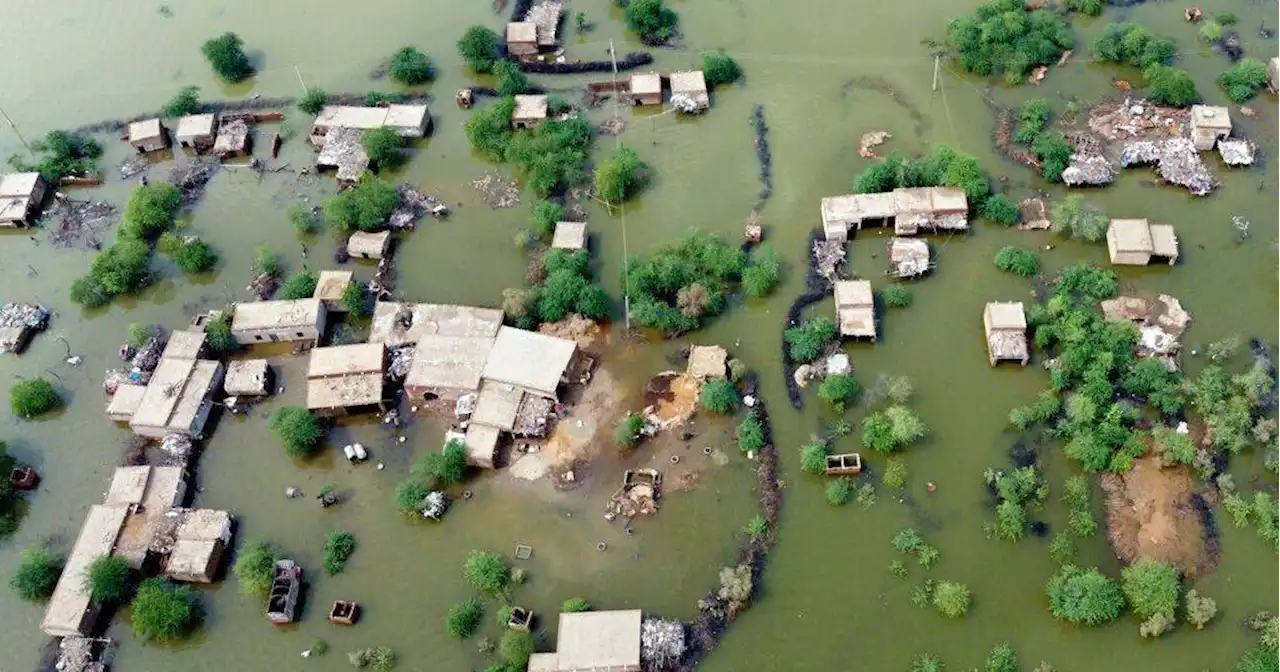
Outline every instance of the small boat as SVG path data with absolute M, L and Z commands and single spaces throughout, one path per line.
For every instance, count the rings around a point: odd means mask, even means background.
M 328 616 L 329 621 L 334 623 L 346 625 L 353 625 L 359 617 L 359 605 L 355 602 L 350 602 L 343 600 L 338 600 L 333 603 Z
M 294 621 L 301 584 L 302 568 L 291 560 L 283 559 L 276 562 L 269 594 L 267 616 L 274 624 L 286 624 Z

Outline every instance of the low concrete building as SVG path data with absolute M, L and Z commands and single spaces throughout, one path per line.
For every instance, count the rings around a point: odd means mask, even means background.
M 140 406 L 146 391 L 146 386 L 129 384 L 119 384 L 106 407 L 106 413 L 111 420 L 122 423 L 129 423 Z
M 529 20 L 520 22 L 509 22 L 506 26 L 506 44 L 508 53 L 517 56 L 530 56 L 538 54 L 538 36 L 537 25 Z
M 1193 105 L 1191 109 L 1190 124 L 1191 139 L 1196 151 L 1207 151 L 1213 149 L 1218 139 L 1228 137 L 1232 129 L 1232 125 L 1228 108 L 1220 106 Z
M 270 374 L 268 360 L 264 359 L 231 360 L 228 364 L 224 384 L 224 391 L 227 395 L 236 396 L 263 396 L 269 394 Z
M 352 271 L 326 270 L 319 273 L 316 289 L 312 297 L 321 300 L 328 312 L 337 312 L 346 313 L 347 309 L 342 301 L 343 294 L 347 287 L 352 281 L 353 275 Z
M 381 259 L 388 253 L 391 240 L 391 231 L 383 231 L 375 233 L 357 231 L 348 238 L 347 245 L 347 253 L 354 258 L 372 259 L 376 260 Z
M 368 169 L 370 160 L 362 145 L 362 130 L 349 128 L 334 128 L 327 132 L 324 143 L 316 159 L 317 172 L 336 168 L 336 178 L 340 186 L 353 186 Z
M 1280 57 L 1272 57 L 1268 61 L 1267 68 L 1270 88 L 1274 92 L 1280 91 Z
M 821 200 L 821 211 L 825 237 L 829 240 L 847 240 L 849 228 L 859 230 L 865 225 L 887 225 L 892 221 L 896 235 L 903 236 L 915 235 L 923 229 L 931 231 L 963 231 L 968 229 L 967 214 L 967 197 L 962 189 L 946 187 L 902 188 L 889 192 L 826 197 Z
M 542 51 L 554 49 L 557 45 L 558 28 L 563 10 L 563 3 L 559 0 L 536 0 L 525 15 L 524 20 L 535 24 L 537 28 L 537 47 Z
M 245 345 L 266 342 L 318 341 L 323 336 L 327 323 L 327 310 L 319 298 L 241 303 L 235 306 L 232 321 L 232 333 L 238 344 Z
M 181 147 L 194 150 L 199 153 L 206 151 L 214 145 L 217 134 L 217 115 L 213 113 L 181 116 L 178 121 L 175 133 L 175 139 Z
M 639 672 L 641 668 L 641 633 L 642 611 L 638 610 L 592 611 L 573 613 L 560 613 L 558 622 L 556 651 L 552 653 L 535 653 L 529 658 L 528 672 Z
M 463 395 L 479 389 L 482 374 L 496 338 L 492 335 L 454 336 L 428 335 L 417 342 L 409 371 L 404 380 L 405 391 L 412 399 L 424 401 L 439 399 L 454 401 Z
M 142 569 L 152 553 L 164 554 L 166 535 L 172 530 L 175 520 L 170 514 L 174 508 L 181 506 L 186 494 L 187 487 L 185 470 L 181 467 L 162 467 L 139 466 L 118 468 L 103 504 L 128 507 L 129 514 L 117 540 L 112 555 L 123 558 L 132 569 Z
M 910 278 L 925 274 L 931 269 L 929 247 L 926 241 L 919 239 L 895 237 L 888 242 L 889 276 L 900 278 Z
M 220 125 L 212 151 L 214 155 L 222 159 L 249 156 L 251 139 L 249 126 L 243 119 L 236 119 Z
M 392 104 L 381 106 L 326 106 L 315 119 L 310 136 L 312 143 L 318 147 L 325 145 L 327 136 L 332 129 L 343 128 L 361 131 L 382 127 L 390 127 L 402 137 L 417 138 L 423 137 L 430 124 L 430 117 L 426 105 L 411 105 Z
M 535 127 L 547 118 L 548 112 L 548 97 L 544 95 L 515 95 L 515 105 L 512 115 L 512 128 L 517 129 L 530 129 Z
M 307 408 L 322 416 L 334 416 L 343 415 L 354 409 L 376 406 L 381 407 L 384 400 L 384 375 L 386 364 L 386 350 L 382 343 L 364 343 L 318 348 L 311 350 L 307 376 Z
M 170 145 L 167 130 L 159 118 L 145 120 L 129 123 L 127 129 L 127 140 L 139 153 L 144 153 L 164 150 Z
M 162 358 L 198 359 L 204 356 L 207 350 L 206 333 L 201 330 L 178 330 L 171 332 L 162 354 Z
M 709 109 L 709 95 L 703 72 L 699 70 L 693 71 L 672 72 L 669 78 L 672 96 L 672 104 L 677 110 L 697 113 Z
M 164 573 L 167 578 L 177 581 L 203 583 L 213 583 L 231 541 L 232 533 L 232 516 L 226 511 L 208 509 L 176 511 L 172 513 L 178 520 L 172 543 L 168 547 Z
M 142 399 L 130 422 L 130 427 L 139 435 L 160 439 L 171 432 L 197 438 L 201 436 L 213 404 L 214 397 L 221 386 L 224 370 L 221 362 L 209 360 L 173 358 L 162 358 L 152 375 Z
M 503 325 L 499 330 L 481 376 L 487 383 L 494 382 L 515 386 L 528 394 L 558 400 L 558 388 L 578 353 L 576 341 Z
M 1029 351 L 1027 335 L 1027 325 L 1023 304 L 1019 302 L 992 302 L 986 304 L 983 316 L 984 327 L 990 364 L 994 366 L 1001 361 L 1015 361 L 1025 366 L 1029 360 Z
M 375 303 L 369 342 L 383 343 L 390 347 L 417 343 L 425 336 L 447 337 L 486 338 L 491 341 L 495 337 L 503 319 L 502 311 L 498 309 L 443 304 L 380 302 Z
M 467 451 L 467 465 L 477 468 L 491 469 L 495 468 L 498 452 L 498 446 L 501 435 L 501 430 L 493 426 L 473 423 L 468 425 L 464 440 L 464 445 Z
M 645 105 L 662 105 L 662 83 L 661 76 L 657 73 L 647 73 L 645 74 L 635 74 L 630 77 L 629 96 L 631 103 L 636 106 Z
M 687 373 L 694 378 L 701 380 L 720 378 L 726 378 L 728 369 L 728 352 L 721 346 L 701 346 L 695 345 L 691 346 L 687 369 Z
M 876 339 L 876 329 L 874 300 L 870 281 L 862 280 L 845 280 L 835 282 L 834 295 L 838 322 L 841 336 Z
M 40 629 L 49 636 L 62 637 L 91 634 L 98 613 L 98 605 L 94 602 L 87 579 L 88 566 L 96 559 L 111 554 L 129 512 L 128 506 L 94 505 L 90 510 L 69 554 L 48 605 Z
M 1111 263 L 1123 265 L 1149 265 L 1153 259 L 1166 261 L 1170 265 L 1175 264 L 1179 254 L 1177 237 L 1172 225 L 1153 225 L 1144 219 L 1112 219 L 1107 230 L 1106 239 Z
M 34 224 L 40 213 L 40 207 L 47 190 L 46 183 L 38 171 L 0 175 L 0 227 L 15 227 L 26 228 Z
M 570 222 L 562 221 L 556 223 L 551 248 L 574 251 L 584 249 L 586 245 L 586 222 Z

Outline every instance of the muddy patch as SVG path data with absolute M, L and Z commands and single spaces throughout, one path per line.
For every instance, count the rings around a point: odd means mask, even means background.
M 1132 469 L 1123 475 L 1109 474 L 1102 476 L 1102 486 L 1106 496 L 1108 537 L 1118 556 L 1129 563 L 1147 557 L 1172 563 L 1183 573 L 1192 578 L 1208 574 L 1216 563 L 1217 550 L 1206 505 L 1195 490 L 1195 482 L 1187 467 L 1161 468 L 1158 456 L 1148 456 L 1135 461 Z
M 696 408 L 701 385 L 696 379 L 686 373 L 664 372 L 652 378 L 646 386 L 644 397 L 644 414 L 647 419 L 665 429 L 682 424 L 692 417 Z

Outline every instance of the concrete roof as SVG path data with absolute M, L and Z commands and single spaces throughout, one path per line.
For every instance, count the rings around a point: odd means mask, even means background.
M 307 378 L 318 378 L 373 373 L 381 374 L 384 370 L 385 348 L 382 343 L 362 343 L 315 348 L 311 350 Z
M 548 397 L 555 397 L 559 382 L 577 349 L 577 345 L 574 341 L 511 327 L 503 326 L 499 330 L 482 375 L 484 379 L 515 385 Z
M 362 145 L 362 129 L 339 127 L 330 130 L 325 136 L 325 141 L 316 158 L 316 167 L 337 167 L 337 180 L 354 182 L 359 179 L 368 168 L 370 160 Z
M 166 575 L 176 580 L 203 581 L 212 578 L 214 558 L 230 542 L 232 518 L 227 511 L 209 509 L 200 509 L 186 512 L 178 528 L 165 568 Z
M 81 629 L 85 622 L 85 614 L 92 606 L 91 594 L 86 581 L 86 569 L 96 558 L 110 554 L 122 528 L 128 511 L 126 506 L 96 505 L 91 507 L 69 555 L 53 594 L 49 601 L 40 629 L 52 636 L 66 636 L 88 633 Z
M 172 358 L 162 358 L 153 374 L 141 403 L 131 422 L 131 426 L 162 427 L 177 430 L 186 430 L 190 427 L 204 402 L 208 397 L 222 365 L 219 361 Z
M 495 426 L 473 423 L 468 426 L 464 439 L 464 444 L 467 450 L 468 463 L 477 466 L 492 466 L 501 430 Z
M 384 376 L 380 373 L 356 374 L 323 378 L 311 378 L 307 380 L 307 409 L 329 409 L 378 404 L 383 399 Z
M 633 95 L 641 95 L 660 94 L 662 90 L 661 76 L 657 73 L 648 73 L 644 74 L 635 74 L 630 77 L 630 90 Z
M 897 211 L 897 202 L 891 192 L 882 193 L 847 195 L 821 198 L 821 209 L 824 222 L 834 220 L 853 222 L 869 219 L 881 219 L 894 216 Z
M 353 271 L 326 270 L 319 273 L 315 292 L 313 294 L 313 298 L 329 301 L 340 301 L 344 291 L 353 278 Z
M 35 190 L 41 174 L 37 172 L 23 172 L 21 173 L 11 173 L 0 176 L 0 197 L 28 198 Z
M 130 142 L 160 137 L 162 133 L 162 126 L 159 117 L 130 123 L 127 130 L 128 138 Z
M 968 210 L 967 196 L 963 189 L 952 187 L 929 187 L 932 212 L 963 212 Z
M 242 119 L 235 119 L 231 121 L 221 124 L 218 130 L 212 152 L 217 155 L 238 154 L 247 150 L 250 130 L 248 124 Z
M 700 70 L 690 71 L 674 72 L 670 74 L 670 78 L 671 88 L 673 93 L 705 93 L 707 88 L 703 72 Z
M 280 330 L 298 327 L 314 327 L 319 323 L 322 307 L 319 299 L 312 298 L 306 299 L 236 303 L 232 321 L 232 331 L 273 330 Z
M 1212 128 L 1230 130 L 1232 125 L 1228 108 L 1221 106 L 1193 105 L 1191 109 L 1191 116 L 1192 124 L 1198 128 Z
M 1003 329 L 1018 330 L 1025 330 L 1027 326 L 1023 304 L 1019 302 L 990 302 L 985 305 L 984 321 L 989 330 L 999 330 Z
M 427 335 L 458 337 L 494 337 L 503 321 L 502 311 L 497 309 L 441 304 L 380 302 L 375 303 L 369 342 L 382 342 L 390 346 L 415 343 Z M 396 322 L 396 317 L 401 308 L 407 309 L 411 316 L 410 326 L 405 330 Z
M 119 384 L 108 403 L 105 412 L 110 416 L 128 416 L 126 421 L 131 420 L 141 404 L 146 391 L 146 386 L 130 384 Z
M 865 280 L 848 280 L 835 282 L 835 299 L 837 307 L 864 306 L 872 306 L 873 302 L 871 283 Z
M 131 567 L 141 568 L 156 536 L 157 529 L 164 525 L 168 514 L 181 503 L 186 491 L 185 473 L 182 467 L 141 467 L 148 471 L 145 493 L 127 518 L 117 541 L 113 554 L 125 559 Z
M 930 253 L 927 242 L 920 239 L 893 237 L 889 243 L 889 255 L 894 272 L 900 275 L 907 276 L 923 273 L 928 270 Z
M 386 115 L 383 125 L 396 129 L 401 136 L 420 137 L 425 131 L 428 115 L 428 108 L 424 105 L 391 104 L 385 107 Z
M 715 378 L 722 378 L 726 376 L 728 355 L 725 349 L 719 346 L 702 346 L 694 345 L 691 349 L 686 373 L 698 379 Z
M 562 221 L 556 223 L 551 247 L 557 249 L 578 250 L 586 246 L 586 222 L 570 222 Z
M 548 112 L 548 97 L 545 95 L 514 95 L 515 107 L 512 116 L 512 120 L 546 119 Z
M 341 127 L 365 130 L 379 127 L 384 125 L 387 115 L 387 108 L 377 107 L 355 106 L 325 106 L 316 118 L 313 125 L 324 128 Z
M 520 403 L 524 395 L 522 390 L 514 386 L 490 381 L 482 383 L 474 411 L 471 418 L 471 423 L 492 426 L 508 432 L 513 429 Z
M 195 359 L 199 357 L 206 341 L 206 334 L 202 331 L 178 330 L 171 333 L 162 354 L 162 358 Z
M 537 40 L 537 26 L 534 22 L 525 21 L 523 22 L 509 22 L 506 26 L 506 41 L 509 43 L 535 43 Z
M 1113 247 L 1113 252 L 1139 252 L 1152 253 L 1154 246 L 1151 233 L 1151 228 L 1147 219 L 1112 219 L 1109 224 L 1108 241 Z
M 638 670 L 640 665 L 640 638 L 642 614 L 641 609 L 609 611 L 591 611 L 575 613 L 560 613 L 559 619 L 556 654 L 558 669 L 563 671 L 592 670 Z
M 839 307 L 837 311 L 837 318 L 841 335 L 848 336 L 875 338 L 876 334 L 875 315 L 874 308 L 868 305 L 855 307 L 847 306 Z
M 450 336 L 428 335 L 420 339 L 416 345 L 410 369 L 404 380 L 405 387 L 421 387 L 471 391 L 479 388 L 482 373 L 494 344 L 494 336 Z
M 135 466 L 119 467 L 113 472 L 112 479 L 103 502 L 108 505 L 132 505 L 142 503 L 151 471 L 151 466 L 142 466 Z
M 186 115 L 179 118 L 176 127 L 175 135 L 179 140 L 214 135 L 217 123 L 215 113 Z
M 1179 253 L 1179 245 L 1175 230 L 1172 225 L 1152 224 L 1149 229 L 1153 245 L 1153 254 L 1172 259 L 1177 257 Z
M 270 391 L 265 388 L 269 362 L 265 359 L 232 360 L 228 365 L 223 387 L 225 392 L 232 395 L 247 394 L 263 394 Z
M 375 233 L 356 231 L 348 238 L 347 249 L 349 254 L 356 255 L 371 256 L 378 259 L 385 253 L 390 241 L 390 231 L 383 231 Z

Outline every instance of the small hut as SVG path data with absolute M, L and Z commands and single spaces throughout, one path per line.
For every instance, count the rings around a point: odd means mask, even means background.
M 655 72 L 646 74 L 635 74 L 630 77 L 629 90 L 630 101 L 634 105 L 662 105 L 662 85 L 661 76 Z
M 687 369 L 687 373 L 696 379 L 703 380 L 726 377 L 727 373 L 728 354 L 724 348 L 719 346 L 696 346 L 691 346 Z
M 1016 361 L 1025 366 L 1029 359 L 1029 350 L 1026 332 L 1027 326 L 1023 304 L 1019 302 L 994 302 L 986 304 L 983 319 L 990 364 L 993 366 L 1000 361 Z
M 328 311 L 336 313 L 348 312 L 342 301 L 343 294 L 347 287 L 352 281 L 354 274 L 350 271 L 326 270 L 320 272 L 313 298 L 320 299 Z
M 375 233 L 357 231 L 350 236 L 347 242 L 347 252 L 351 257 L 367 259 L 382 259 L 388 251 L 390 243 L 390 231 L 383 231 Z
M 1267 68 L 1270 88 L 1274 91 L 1280 91 L 1280 57 L 1272 57 L 1268 61 Z
M 551 248 L 573 251 L 583 249 L 586 244 L 586 222 L 571 222 L 561 221 L 556 223 Z
M 213 146 L 217 133 L 217 115 L 213 113 L 188 115 L 179 118 L 174 137 L 181 147 L 200 152 L 206 151 Z
M 13 173 L 0 176 L 0 227 L 30 227 L 38 217 L 41 203 L 47 190 L 47 184 L 39 172 L 26 172 L 24 173 Z
M 1107 230 L 1106 239 L 1111 263 L 1121 265 L 1149 265 L 1153 258 L 1164 260 L 1170 265 L 1175 264 L 1179 254 L 1177 237 L 1172 225 L 1153 225 L 1144 219 L 1112 219 Z
M 894 237 L 887 244 L 890 263 L 889 274 L 894 277 L 901 278 L 908 278 L 926 274 L 930 269 L 930 255 L 927 242 L 921 239 Z
M 538 33 L 536 24 L 529 21 L 508 23 L 506 27 L 506 44 L 508 53 L 517 56 L 530 56 L 538 54 Z
M 238 119 L 222 124 L 219 128 L 212 153 L 222 159 L 247 156 L 250 148 L 250 136 L 248 124 L 243 119 Z
M 170 145 L 167 130 L 159 118 L 146 119 L 128 124 L 127 136 L 128 142 L 140 153 L 144 153 L 164 150 Z
M 1220 106 L 1193 105 L 1191 109 L 1190 129 L 1192 142 L 1197 151 L 1207 151 L 1213 149 L 1218 139 L 1229 136 L 1232 126 L 1228 108 Z
M 263 396 L 269 393 L 269 368 L 267 359 L 234 360 L 228 364 L 227 373 L 224 379 L 224 392 L 231 396 Z
M 836 308 L 841 335 L 875 340 L 876 335 L 875 312 L 870 281 L 860 280 L 836 281 L 834 293 Z
M 699 71 L 691 71 L 675 72 L 670 75 L 670 81 L 672 96 L 672 104 L 679 110 L 692 113 L 700 113 L 708 109 L 710 104 L 708 91 L 703 72 Z
M 517 129 L 529 129 L 535 127 L 547 118 L 548 110 L 548 97 L 544 95 L 516 95 L 515 100 L 515 106 L 512 116 L 512 128 Z

